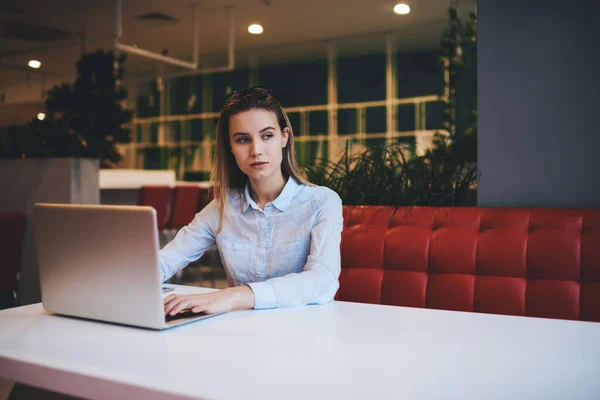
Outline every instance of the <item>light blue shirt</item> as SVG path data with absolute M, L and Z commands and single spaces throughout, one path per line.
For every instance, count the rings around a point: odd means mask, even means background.
M 190 224 L 180 230 L 174 239 L 161 250 L 159 256 L 163 282 L 190 263 L 198 259 L 215 242 L 220 253 L 230 286 L 248 285 L 253 291 L 255 298 L 255 309 L 261 309 L 326 303 L 332 300 L 339 286 L 338 280 L 341 266 L 340 255 L 340 244 L 343 221 L 341 200 L 335 192 L 326 187 L 301 185 L 290 177 L 279 196 L 261 210 L 251 198 L 248 187 L 243 192 L 231 190 L 224 210 L 222 231 L 217 235 L 219 211 L 215 200 L 198 213 Z

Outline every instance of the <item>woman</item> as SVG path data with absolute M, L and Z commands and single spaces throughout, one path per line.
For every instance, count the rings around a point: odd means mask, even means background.
M 338 279 L 340 271 L 340 243 L 343 219 L 341 201 L 338 195 L 328 188 L 311 185 L 301 176 L 295 159 L 292 128 L 284 110 L 268 88 L 255 87 L 232 93 L 225 99 L 218 123 L 216 142 L 216 159 L 210 182 L 217 188 L 214 200 L 200 212 L 189 225 L 180 230 L 175 238 L 160 251 L 160 264 L 164 281 L 191 262 L 197 260 L 216 241 L 228 278 L 230 288 L 206 294 L 186 295 L 171 294 L 165 298 L 165 314 L 174 315 L 183 310 L 190 309 L 194 312 L 212 313 L 246 309 L 261 309 L 326 303 L 332 300 L 339 286 Z

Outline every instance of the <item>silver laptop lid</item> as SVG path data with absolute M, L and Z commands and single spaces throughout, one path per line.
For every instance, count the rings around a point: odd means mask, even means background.
M 158 258 L 159 245 L 155 211 L 152 207 L 124 206 L 104 206 L 61 204 L 36 204 L 34 211 L 34 229 L 40 277 L 43 308 L 48 312 L 157 329 L 164 327 L 164 309 L 161 294 L 161 279 Z

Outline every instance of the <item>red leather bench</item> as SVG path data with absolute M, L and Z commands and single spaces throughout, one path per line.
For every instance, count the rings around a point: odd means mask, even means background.
M 600 322 L 600 209 L 500 208 L 456 207 L 411 207 L 345 206 L 341 249 L 342 268 L 336 300 L 473 312 L 592 321 Z

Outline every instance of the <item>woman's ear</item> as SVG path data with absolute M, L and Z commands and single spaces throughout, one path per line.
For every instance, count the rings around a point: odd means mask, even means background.
M 287 142 L 289 138 L 289 128 L 285 127 L 283 131 L 282 129 L 282 148 L 285 148 L 287 144 Z

